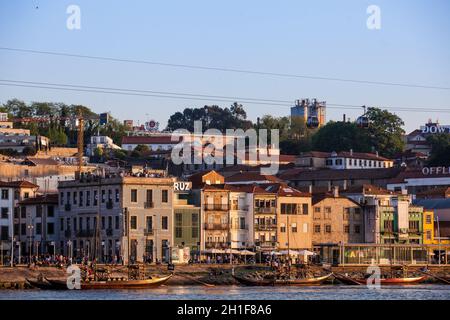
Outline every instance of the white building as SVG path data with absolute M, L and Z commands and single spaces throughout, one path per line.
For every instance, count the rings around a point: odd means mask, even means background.
M 110 137 L 106 136 L 91 136 L 91 140 L 89 144 L 86 147 L 86 153 L 88 156 L 92 156 L 95 154 L 95 150 L 99 148 L 105 150 L 117 150 L 122 148 L 115 144 L 114 144 L 113 140 Z

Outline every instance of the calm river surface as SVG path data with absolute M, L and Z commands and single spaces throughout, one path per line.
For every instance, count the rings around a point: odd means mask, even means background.
M 432 300 L 450 300 L 450 286 L 440 285 L 417 285 L 419 286 L 399 287 L 394 286 L 384 287 L 378 290 L 370 290 L 366 287 L 358 286 L 332 286 L 310 287 L 254 287 L 224 286 L 209 288 L 198 286 L 168 286 L 146 290 L 122 290 L 66 291 L 14 290 L 0 290 L 0 300 L 8 299 L 29 300 L 51 300 L 55 299 L 98 300 L 180 300 L 184 299 L 205 300 L 224 300 L 229 299 L 240 300 L 244 299 L 253 300 L 264 300 L 268 299 L 283 300 L 339 300 L 343 299 L 356 300 Z

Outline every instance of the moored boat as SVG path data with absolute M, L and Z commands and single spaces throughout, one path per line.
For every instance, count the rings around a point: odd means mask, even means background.
M 269 278 L 255 278 L 247 276 L 243 276 L 233 275 L 234 279 L 235 279 L 240 283 L 244 285 L 251 286 L 308 286 L 319 285 L 326 281 L 333 274 L 329 274 L 324 276 L 319 277 L 305 278 L 283 279 Z
M 418 277 L 413 277 L 393 278 L 381 278 L 380 280 L 380 284 L 383 285 L 408 285 L 417 284 L 423 281 L 428 277 L 426 276 L 422 276 Z M 367 283 L 367 279 L 353 279 L 353 280 L 362 285 L 366 285 Z
M 37 288 L 43 290 L 52 290 L 54 289 L 52 285 L 52 284 L 45 280 L 34 280 L 27 278 L 26 279 L 26 280 L 32 287 Z
M 171 275 L 160 277 L 152 277 L 148 279 L 138 280 L 124 280 L 110 281 L 112 280 L 104 281 L 91 281 L 81 282 L 81 290 L 104 289 L 144 289 L 157 287 L 163 284 L 169 280 L 173 276 Z M 50 279 L 46 279 L 53 287 L 55 289 L 68 289 L 66 281 L 62 280 Z

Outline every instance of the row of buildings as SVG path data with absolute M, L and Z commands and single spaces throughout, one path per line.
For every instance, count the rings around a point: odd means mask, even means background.
M 322 258 L 335 262 L 339 258 L 341 245 L 368 245 L 417 247 L 448 243 L 439 229 L 440 224 L 435 222 L 435 213 L 442 215 L 448 214 L 449 206 L 433 210 L 414 203 L 412 196 L 403 191 L 394 191 L 368 184 L 343 189 L 335 186 L 325 192 L 312 186 L 306 189 L 292 187 L 277 177 L 246 173 L 241 173 L 227 177 L 215 171 L 201 172 L 183 180 L 168 176 L 164 171 L 151 173 L 129 174 L 82 174 L 76 180 L 60 181 L 57 193 L 40 195 L 38 186 L 26 181 L 0 183 L 1 197 L 0 235 L 2 256 L 27 256 L 31 254 L 61 254 L 71 257 L 87 257 L 105 261 L 121 260 L 144 262 L 169 261 L 174 248 L 189 248 L 192 256 L 246 249 L 260 254 L 288 250 L 313 250 Z

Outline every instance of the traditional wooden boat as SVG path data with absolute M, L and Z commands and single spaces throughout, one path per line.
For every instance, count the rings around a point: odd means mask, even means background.
M 172 273 L 170 275 L 162 277 L 152 277 L 147 279 L 139 280 L 126 280 L 110 281 L 112 280 L 104 281 L 93 281 L 81 282 L 81 290 L 104 289 L 142 289 L 153 288 L 161 285 L 168 281 L 172 277 Z M 66 281 L 62 280 L 46 279 L 53 287 L 55 289 L 68 289 Z
M 307 278 L 291 279 L 276 279 L 275 281 L 275 285 L 279 285 L 298 286 L 307 286 L 320 285 L 332 276 L 332 273 L 329 274 L 324 276 L 318 277 Z
M 274 278 L 256 278 L 248 276 L 233 275 L 233 278 L 241 284 L 248 286 L 272 286 L 276 283 Z
M 380 284 L 383 285 L 408 285 L 417 284 L 423 281 L 428 277 L 426 276 L 422 276 L 418 277 L 414 277 L 394 278 L 381 278 L 380 280 Z M 352 279 L 362 285 L 366 285 L 367 283 L 367 279 Z
M 32 287 L 37 288 L 43 290 L 52 290 L 54 289 L 52 285 L 52 284 L 45 280 L 34 280 L 27 278 L 26 279 L 26 280 Z
M 264 278 L 260 279 L 247 276 L 243 276 L 233 275 L 234 279 L 235 279 L 240 283 L 244 285 L 251 286 L 307 286 L 320 285 L 333 275 L 331 273 L 325 276 L 309 278 L 287 279 Z
M 340 282 L 347 285 L 360 285 L 362 284 L 358 282 L 354 279 L 345 275 L 340 274 L 336 273 L 333 273 L 333 276 Z

